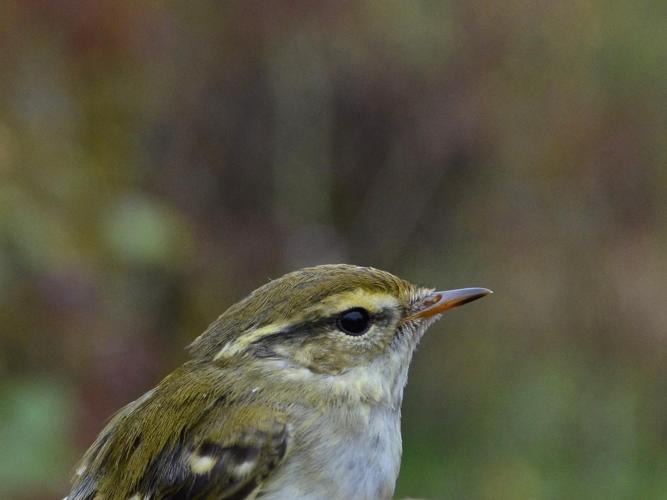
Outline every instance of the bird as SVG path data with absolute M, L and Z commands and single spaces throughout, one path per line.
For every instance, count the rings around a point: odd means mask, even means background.
M 401 461 L 401 405 L 411 358 L 426 329 L 448 310 L 493 293 L 485 288 L 468 288 L 444 291 L 414 285 L 383 270 L 346 264 L 330 264 L 301 269 L 269 281 L 229 308 L 188 346 L 190 358 L 155 387 L 120 410 L 110 420 L 76 466 L 67 500 L 258 499 L 389 499 L 393 495 Z

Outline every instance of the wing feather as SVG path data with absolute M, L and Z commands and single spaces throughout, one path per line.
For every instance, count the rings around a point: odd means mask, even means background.
M 180 373 L 166 378 L 157 388 L 124 408 L 112 419 L 86 454 L 77 470 L 69 500 L 89 500 L 100 497 L 109 500 L 134 498 L 155 500 L 166 499 L 240 499 L 250 496 L 279 466 L 288 452 L 290 437 L 289 425 L 284 415 L 261 398 L 261 391 L 243 391 L 232 377 L 222 374 L 217 368 L 186 365 Z
M 215 435 L 215 418 L 211 418 L 214 422 L 213 426 L 203 425 L 192 434 L 155 458 L 147 469 L 138 489 L 141 499 L 149 494 L 151 499 L 183 500 L 188 499 L 242 499 L 251 495 L 276 468 L 284 458 L 288 448 L 289 434 L 287 426 L 283 423 L 275 422 L 263 430 L 253 429 L 243 429 L 232 434 Z

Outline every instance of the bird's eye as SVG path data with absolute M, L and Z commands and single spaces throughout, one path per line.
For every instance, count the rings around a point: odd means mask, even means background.
M 338 328 L 346 334 L 348 335 L 355 336 L 363 335 L 368 329 L 370 325 L 370 317 L 368 312 L 362 308 L 354 308 L 342 312 L 339 317 L 337 323 Z

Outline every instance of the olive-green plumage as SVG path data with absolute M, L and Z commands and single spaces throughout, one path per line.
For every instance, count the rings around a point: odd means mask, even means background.
M 189 348 L 193 358 L 165 378 L 158 386 L 118 412 L 86 453 L 77 469 L 69 500 L 93 499 L 232 498 L 344 498 L 353 493 L 356 498 L 390 498 L 400 463 L 400 406 L 410 358 L 423 331 L 436 318 L 416 318 L 432 302 L 430 289 L 419 288 L 384 271 L 347 265 L 331 265 L 309 268 L 286 275 L 263 286 L 224 312 Z
M 374 293 L 385 293 L 398 297 L 409 295 L 414 286 L 386 272 L 374 269 L 343 265 L 328 265 L 305 269 L 285 275 L 260 287 L 243 300 L 230 307 L 208 328 L 206 332 L 192 343 L 188 350 L 196 357 L 204 358 L 214 355 L 222 345 L 250 328 L 260 328 L 268 324 L 291 320 L 303 313 L 305 308 L 319 304 L 324 298 L 359 289 Z

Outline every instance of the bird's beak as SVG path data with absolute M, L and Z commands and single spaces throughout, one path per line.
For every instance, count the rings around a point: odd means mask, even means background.
M 491 290 L 484 288 L 466 288 L 446 291 L 436 291 L 429 294 L 423 298 L 418 306 L 418 311 L 407 318 L 409 320 L 429 318 L 435 316 L 455 307 L 468 303 L 493 293 Z

